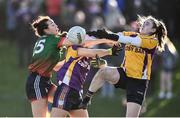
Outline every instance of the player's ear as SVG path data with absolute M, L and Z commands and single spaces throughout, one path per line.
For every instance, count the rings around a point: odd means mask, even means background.
M 156 28 L 152 28 L 151 31 L 151 33 L 155 33 L 156 32 Z
M 45 29 L 43 30 L 45 34 L 49 34 L 49 32 L 50 34 L 49 29 Z

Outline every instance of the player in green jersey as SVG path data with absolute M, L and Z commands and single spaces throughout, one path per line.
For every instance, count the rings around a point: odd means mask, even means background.
M 48 101 L 52 101 L 53 96 L 56 89 L 56 86 L 52 83 L 50 79 L 52 75 L 53 69 L 57 63 L 65 58 L 65 56 L 60 55 L 60 52 L 64 52 L 64 50 L 63 46 L 70 46 L 71 44 L 67 39 L 65 35 L 63 34 L 59 34 L 59 30 L 57 26 L 52 19 L 47 16 L 40 16 L 32 23 L 32 27 L 34 30 L 37 36 L 39 37 L 34 47 L 31 64 L 30 63 L 28 68 L 30 72 L 26 84 L 26 93 L 28 98 L 31 102 L 32 112 L 34 117 L 46 117 L 46 114 L 48 110 Z M 102 43 L 113 43 L 115 42 L 109 40 L 103 39 L 99 40 L 89 40 L 85 41 L 83 45 L 87 47 Z
M 37 40 L 33 51 L 32 60 L 28 68 L 30 72 L 29 76 L 26 83 L 26 91 L 28 99 L 31 101 L 32 111 L 34 117 L 44 117 L 46 116 L 48 100 L 51 95 L 53 98 L 53 94 L 56 88 L 56 87 L 50 80 L 52 73 L 54 67 L 60 59 L 60 55 L 59 51 L 63 44 L 64 45 L 70 45 L 71 43 L 67 41 L 63 35 L 58 35 L 59 30 L 57 26 L 54 22 L 53 20 L 46 16 L 42 17 L 40 17 L 32 23 L 32 26 L 35 31 L 36 35 L 40 38 Z

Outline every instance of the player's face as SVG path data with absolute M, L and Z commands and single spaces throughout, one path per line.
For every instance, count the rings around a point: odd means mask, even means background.
M 153 28 L 153 24 L 152 20 L 148 20 L 150 19 L 146 20 L 140 28 L 140 34 L 145 35 L 149 35 L 155 32 L 156 30 L 157 29 Z
M 53 20 L 49 20 L 47 21 L 48 27 L 48 29 L 46 29 L 47 34 L 53 34 L 57 35 L 59 31 L 59 29 L 57 25 L 55 24 Z

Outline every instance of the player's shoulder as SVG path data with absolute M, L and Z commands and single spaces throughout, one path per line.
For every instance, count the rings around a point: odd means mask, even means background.
M 145 39 L 156 40 L 158 39 L 154 36 L 156 35 L 144 35 L 138 34 L 139 37 L 143 39 Z
M 73 50 L 77 50 L 79 48 L 84 48 L 80 45 L 72 45 L 68 47 L 71 48 Z
M 45 35 L 40 37 L 39 39 L 47 39 L 47 40 L 56 38 L 57 39 L 61 38 L 60 37 L 60 36 L 52 34 L 48 34 L 50 35 Z
M 59 35 L 51 34 L 50 35 L 49 33 L 48 38 L 58 38 L 59 40 L 60 36 Z
M 122 32 L 124 36 L 129 36 L 133 37 L 134 35 L 134 37 L 138 35 L 138 33 L 137 32 L 129 31 L 124 31 Z

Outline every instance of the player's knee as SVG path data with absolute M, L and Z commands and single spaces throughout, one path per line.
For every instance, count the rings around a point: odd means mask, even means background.
M 99 72 L 101 76 L 102 79 L 106 80 L 107 76 L 111 75 L 110 74 L 108 71 L 108 68 L 101 68 Z
M 102 72 L 103 74 L 103 78 L 101 78 L 108 82 L 112 84 L 114 84 L 118 82 L 119 80 L 119 73 L 115 71 L 110 68 L 103 68 Z
M 102 77 L 100 78 L 103 78 L 107 75 L 105 71 L 106 71 L 106 68 L 100 68 L 97 74 L 100 76 Z
M 96 76 L 98 76 L 98 79 L 103 79 L 103 80 L 108 82 L 112 84 L 114 84 L 118 82 L 119 80 L 119 74 L 117 70 L 110 68 L 104 67 L 106 68 L 102 68 L 98 71 Z

